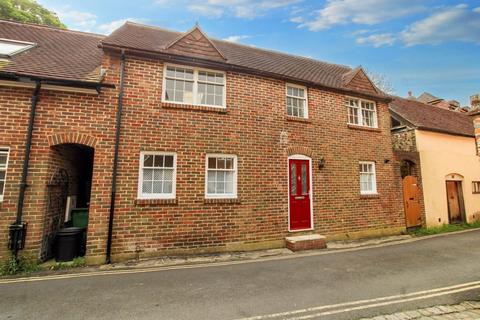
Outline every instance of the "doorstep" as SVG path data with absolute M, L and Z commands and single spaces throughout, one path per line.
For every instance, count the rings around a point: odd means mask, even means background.
M 326 241 L 326 236 L 318 234 L 306 234 L 308 235 L 290 236 L 285 238 L 286 242 L 286 247 L 290 250 L 294 252 L 299 251 L 319 249 L 323 249 L 327 248 Z

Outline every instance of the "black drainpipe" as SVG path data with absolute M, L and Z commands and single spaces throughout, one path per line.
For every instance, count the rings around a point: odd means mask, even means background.
M 27 179 L 31 146 L 32 141 L 34 124 L 36 113 L 36 108 L 38 103 L 41 86 L 41 82 L 37 81 L 31 100 L 31 107 L 29 119 L 23 164 L 21 180 L 17 207 L 16 220 L 13 224 L 10 225 L 10 236 L 9 247 L 12 252 L 14 257 L 17 258 L 18 251 L 24 248 L 26 232 L 26 223 L 22 221 L 24 200 L 27 186 Z
M 112 243 L 113 225 L 115 205 L 117 178 L 118 159 L 120 139 L 121 127 L 123 104 L 124 82 L 125 62 L 125 52 L 123 49 L 121 53 L 120 74 L 120 82 L 118 98 L 118 104 L 116 116 L 116 129 L 115 136 L 114 159 L 112 177 L 111 198 L 109 218 L 108 233 L 106 253 L 106 263 L 109 264 L 111 263 L 111 249 Z

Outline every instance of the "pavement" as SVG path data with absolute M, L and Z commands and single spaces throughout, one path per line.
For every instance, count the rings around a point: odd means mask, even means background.
M 441 305 L 453 305 L 468 301 L 478 300 L 480 293 L 480 252 L 478 245 L 480 238 L 480 230 L 471 231 L 421 239 L 412 239 L 318 252 L 309 252 L 302 254 L 282 254 L 254 259 L 245 259 L 195 264 L 125 268 L 21 278 L 0 279 L 0 319 L 209 319 L 256 320 L 297 319 L 353 319 L 366 318 Z
M 360 320 L 413 320 L 420 319 L 445 320 L 460 319 L 469 320 L 480 319 L 480 302 L 476 301 L 468 301 L 455 305 L 440 305 L 427 308 L 406 311 L 388 315 L 382 315 L 371 318 L 364 318 Z

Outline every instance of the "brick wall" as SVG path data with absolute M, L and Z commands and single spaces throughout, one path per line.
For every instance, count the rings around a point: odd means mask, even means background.
M 285 82 L 232 72 L 227 73 L 227 111 L 161 103 L 163 65 L 161 61 L 127 57 L 126 68 L 124 108 L 112 253 L 114 257 L 132 257 L 139 251 L 146 255 L 173 252 L 225 250 L 280 245 L 288 232 L 288 190 L 287 157 L 294 153 L 304 153 L 313 159 L 314 232 L 332 235 L 405 227 L 400 195 L 401 188 L 393 160 L 388 109 L 384 103 L 378 104 L 380 130 L 365 130 L 346 126 L 347 112 L 342 94 L 308 88 L 309 119 L 300 121 L 285 116 Z M 49 175 L 49 159 L 51 146 L 65 142 L 86 143 L 95 149 L 87 256 L 100 259 L 104 256 L 105 250 L 113 156 L 116 101 L 117 90 L 105 89 L 99 96 L 73 93 L 42 92 L 34 134 L 28 189 L 26 197 L 25 218 L 29 223 L 26 253 L 38 256 L 46 196 L 45 185 Z M 14 217 L 24 147 L 31 90 L 0 88 L 0 108 L 8 110 L 0 115 L 0 144 L 12 148 L 5 198 L 0 210 L 0 229 L 5 230 Z M 143 151 L 168 151 L 177 153 L 177 201 L 137 201 L 139 153 Z M 204 201 L 205 157 L 206 153 L 225 153 L 238 155 L 238 201 Z M 358 161 L 367 160 L 376 161 L 378 197 L 361 197 L 359 189 Z M 105 55 L 103 66 L 107 71 L 106 83 L 118 83 L 119 60 L 116 56 Z M 4 250 L 7 235 L 0 232 L 0 250 Z M 321 157 L 326 159 L 324 168 L 319 170 L 318 163 Z

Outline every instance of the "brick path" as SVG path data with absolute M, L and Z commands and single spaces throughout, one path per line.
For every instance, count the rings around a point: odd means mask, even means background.
M 427 308 L 408 311 L 395 313 L 394 314 L 377 316 L 372 318 L 365 318 L 361 320 L 410 320 L 414 319 L 423 320 L 445 320 L 462 319 L 467 320 L 480 319 L 480 301 L 470 301 L 455 305 L 441 305 Z

